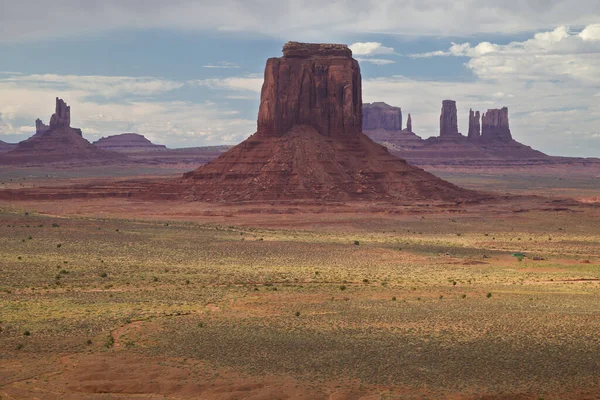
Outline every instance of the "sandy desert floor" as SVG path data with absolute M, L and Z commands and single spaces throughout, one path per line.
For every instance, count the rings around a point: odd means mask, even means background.
M 557 197 L 573 190 L 552 183 L 532 191 L 555 197 L 511 196 L 477 204 L 312 204 L 223 206 L 189 202 L 159 202 L 119 199 L 0 202 L 0 398 L 77 399 L 433 399 L 595 399 L 600 397 L 600 223 L 600 188 L 580 183 L 579 202 Z M 489 191 L 500 184 L 482 179 L 479 187 Z M 512 193 L 532 193 L 516 182 Z M 501 192 L 512 185 L 506 177 Z

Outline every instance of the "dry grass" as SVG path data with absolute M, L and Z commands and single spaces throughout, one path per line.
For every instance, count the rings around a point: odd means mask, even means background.
M 25 210 L 5 209 L 0 215 L 0 360 L 6 373 L 11 363 L 31 357 L 47 358 L 77 354 L 134 354 L 145 357 L 187 358 L 252 376 L 277 375 L 296 378 L 302 385 L 319 385 L 345 378 L 373 387 L 428 388 L 430 395 L 500 393 L 561 398 L 580 389 L 597 387 L 600 376 L 600 318 L 600 238 L 598 209 L 584 208 L 571 211 L 512 213 L 422 214 L 390 218 L 372 215 L 339 215 L 337 229 L 297 230 L 174 221 L 109 219 L 77 217 L 54 218 Z M 8 372 L 0 379 L 0 394 L 17 384 Z M 522 250 L 527 256 L 521 262 L 509 253 Z

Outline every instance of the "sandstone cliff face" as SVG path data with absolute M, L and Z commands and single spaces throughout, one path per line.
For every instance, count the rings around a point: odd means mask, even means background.
M 382 102 L 376 102 L 374 103 L 367 103 L 363 104 L 363 130 L 369 130 L 382 129 L 392 131 L 398 131 L 402 130 L 402 110 L 398 107 L 394 107 Z
M 330 137 L 337 137 L 360 134 L 362 127 L 362 101 L 360 68 L 357 61 L 353 59 L 351 51 L 347 46 L 339 45 L 305 44 L 290 42 L 284 46 L 282 58 L 269 58 L 266 66 L 258 116 L 258 127 L 257 134 L 263 136 L 282 136 L 296 125 L 310 125 L 322 135 Z
M 412 127 L 412 118 L 410 112 L 408 115 L 406 130 L 409 132 L 413 132 Z
M 440 137 L 455 137 L 460 136 L 458 131 L 457 112 L 456 101 L 452 100 L 445 100 L 442 102 L 442 106 L 440 118 Z
M 481 137 L 480 115 L 479 111 L 474 112 L 470 108 L 469 117 L 469 125 L 468 138 L 471 140 L 477 140 Z
M 488 109 L 487 112 L 482 115 L 482 132 L 481 136 L 482 140 L 487 141 L 499 140 L 500 141 L 509 141 L 513 139 L 509 128 L 508 107 L 504 107 L 500 109 Z
M 307 44 L 292 42 L 284 46 L 282 58 L 270 58 L 267 62 L 257 124 L 259 128 L 255 134 L 208 164 L 184 175 L 184 183 L 187 187 L 184 197 L 189 199 L 222 202 L 322 200 L 435 199 L 453 200 L 474 198 L 474 193 L 457 187 L 407 163 L 391 154 L 382 146 L 375 143 L 362 133 L 362 105 L 360 69 L 349 48 L 343 45 Z

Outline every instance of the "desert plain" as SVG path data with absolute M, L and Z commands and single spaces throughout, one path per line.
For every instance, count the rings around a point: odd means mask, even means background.
M 466 187 L 494 194 L 484 200 L 471 202 L 280 202 L 225 205 L 177 200 L 165 201 L 121 198 L 21 199 L 0 202 L 0 398 L 79 399 L 244 399 L 429 399 L 596 399 L 600 394 L 600 192 L 595 174 L 561 180 L 553 173 L 516 179 L 524 174 L 501 172 L 494 174 L 438 171 L 439 176 Z M 89 173 L 72 176 L 4 171 L 1 180 L 6 188 L 66 187 L 86 181 L 115 181 Z

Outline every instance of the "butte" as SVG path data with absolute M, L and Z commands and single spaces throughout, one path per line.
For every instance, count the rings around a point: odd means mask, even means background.
M 389 153 L 385 147 L 374 142 L 362 132 L 363 110 L 360 67 L 347 46 L 338 44 L 313 44 L 289 42 L 283 47 L 283 57 L 267 59 L 256 132 L 247 139 L 211 162 L 185 174 L 183 180 L 187 187 L 186 197 L 192 200 L 223 202 L 310 200 L 344 201 L 363 200 L 428 200 L 461 201 L 479 197 L 476 193 L 458 187 L 406 162 Z
M 83 138 L 81 130 L 70 126 L 70 108 L 62 99 L 56 98 L 55 112 L 51 117 L 49 125 L 44 125 L 40 119 L 36 120 L 36 134 L 28 139 L 21 142 L 9 151 L 0 155 L 0 164 L 25 165 L 37 165 L 58 164 L 83 166 L 108 164 L 123 161 L 126 157 L 118 153 L 101 149 L 96 147 Z

